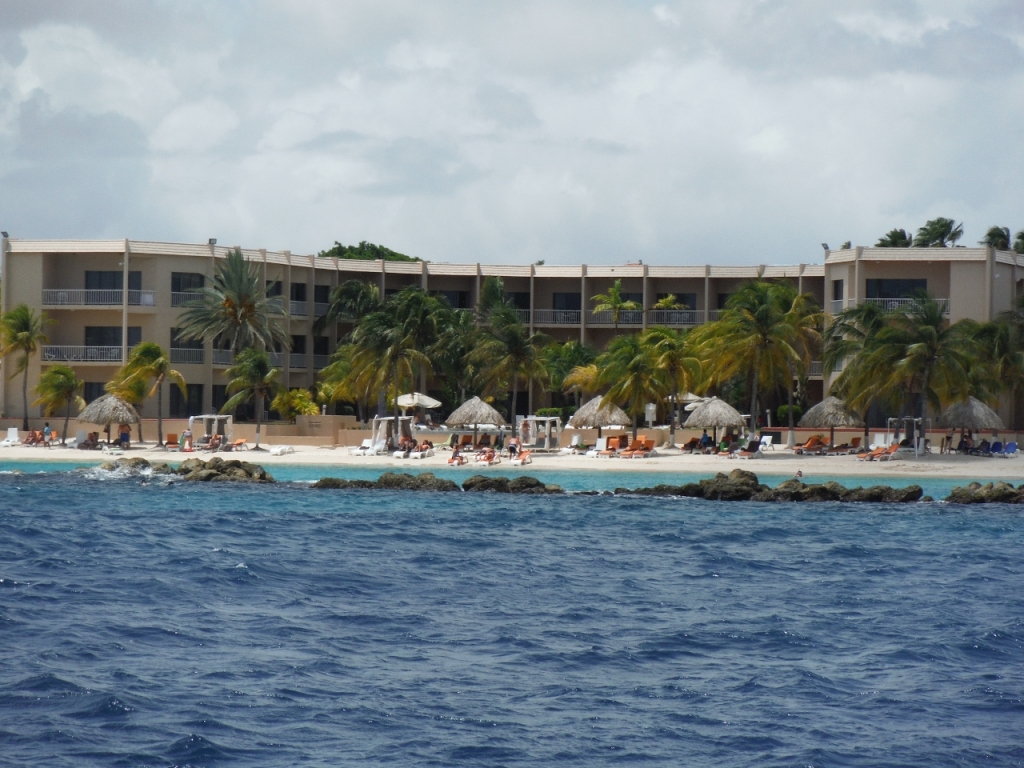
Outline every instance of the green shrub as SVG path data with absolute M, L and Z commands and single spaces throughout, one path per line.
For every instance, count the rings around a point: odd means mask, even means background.
M 779 426 L 788 426 L 789 412 L 790 405 L 783 405 L 778 407 L 776 414 Z M 794 425 L 797 423 L 803 414 L 803 409 L 798 405 L 792 405 Z
M 561 417 L 563 413 L 563 409 L 554 407 L 552 408 L 541 408 L 536 410 L 535 415 L 543 417 L 552 417 L 556 416 Z

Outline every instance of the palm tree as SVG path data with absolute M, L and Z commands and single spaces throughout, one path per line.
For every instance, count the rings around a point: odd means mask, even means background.
M 489 276 L 482 281 L 476 309 L 477 320 L 482 324 L 487 322 L 494 311 L 503 307 L 511 306 L 506 297 L 502 278 L 498 276 Z
M 929 221 L 918 230 L 913 242 L 913 247 L 948 247 L 954 245 L 963 235 L 963 225 L 955 223 L 953 219 L 939 217 Z
M 85 407 L 85 401 L 81 396 L 81 392 L 84 386 L 84 382 L 78 379 L 73 369 L 69 366 L 61 364 L 48 367 L 41 375 L 35 390 L 39 397 L 32 405 L 44 405 L 44 416 L 50 417 L 63 408 L 65 409 L 64 427 L 61 441 L 63 446 L 66 442 L 69 421 L 72 406 L 79 410 Z
M 913 238 L 902 228 L 897 229 L 895 227 L 879 239 L 875 246 L 879 248 L 910 248 L 913 244 Z
M 617 330 L 622 311 L 637 311 L 643 308 L 635 301 L 622 299 L 621 280 L 616 280 L 606 294 L 598 294 L 592 297 L 592 301 L 599 302 L 593 309 L 593 313 L 604 312 L 612 312 L 613 326 Z
M 798 295 L 790 284 L 753 281 L 730 296 L 719 320 L 692 331 L 701 359 L 705 361 L 709 385 L 723 385 L 740 375 L 748 378 L 750 397 L 750 430 L 756 429 L 759 397 L 762 385 L 792 385 L 793 370 L 805 356 L 801 338 L 794 324 L 798 314 L 793 312 Z M 808 295 L 803 302 L 809 305 L 813 300 Z
M 695 309 L 679 302 L 677 296 L 673 294 L 669 294 L 654 303 L 651 309 L 660 310 L 678 310 Z
M 575 341 L 571 341 L 563 344 L 551 344 L 543 350 L 542 358 L 549 384 L 549 392 L 563 392 L 566 388 L 566 380 L 575 369 L 582 366 L 589 366 L 597 358 L 597 352 L 593 348 Z M 574 391 L 576 407 L 580 406 L 580 392 L 578 388 Z
M 23 398 L 23 431 L 27 432 L 29 428 L 28 417 L 28 390 L 27 385 L 29 360 L 37 352 L 39 346 L 48 342 L 45 327 L 52 322 L 43 312 L 37 316 L 26 304 L 20 304 L 0 317 L 0 359 L 15 353 L 22 354 L 10 378 L 13 379 L 19 372 L 23 374 L 22 394 Z
M 147 381 L 140 379 L 127 380 L 116 378 L 106 384 L 104 388 L 107 392 L 119 398 L 132 405 L 138 410 L 146 398 L 148 393 Z M 141 417 L 137 423 L 138 444 L 144 443 Z
M 614 338 L 597 360 L 599 382 L 608 388 L 601 405 L 613 404 L 622 405 L 626 413 L 632 417 L 632 438 L 637 438 L 638 419 L 644 412 L 647 403 L 660 401 L 671 386 L 665 369 L 659 365 L 659 359 L 654 345 L 645 343 L 637 333 Z
M 1024 230 L 1017 232 L 1012 246 L 1014 251 L 1018 253 L 1024 254 Z
M 324 316 L 317 319 L 314 324 L 314 332 L 319 333 L 332 324 L 343 320 L 348 321 L 357 320 L 365 315 L 377 310 L 381 307 L 380 291 L 377 285 L 354 279 L 345 282 L 335 288 L 329 296 L 328 309 Z
M 187 385 L 182 374 L 171 367 L 172 363 L 164 350 L 156 342 L 142 342 L 134 348 L 128 360 L 119 372 L 114 380 L 130 384 L 139 381 L 143 382 L 146 390 L 145 397 L 157 396 L 158 446 L 164 446 L 162 427 L 162 385 L 167 379 L 178 387 L 183 396 L 187 398 Z M 153 382 L 150 388 L 149 381 Z
M 211 285 L 203 288 L 197 299 L 186 304 L 179 321 L 179 339 L 200 339 L 207 341 L 220 340 L 237 352 L 248 348 L 271 349 L 276 344 L 290 346 L 291 340 L 285 325 L 286 316 L 280 303 L 268 297 L 259 265 L 245 260 L 240 249 L 234 249 L 216 267 L 216 272 Z
M 321 382 L 329 402 L 346 401 L 355 403 L 359 420 L 365 422 L 370 403 L 382 386 L 382 376 L 373 356 L 364 354 L 352 344 L 345 344 L 338 347 L 331 357 L 331 363 L 320 372 Z
M 571 392 L 575 394 L 577 403 L 579 403 L 581 395 L 587 395 L 595 393 L 600 389 L 598 367 L 594 362 L 586 365 L 575 366 L 563 379 L 562 391 L 567 393 Z
M 261 450 L 260 443 L 263 406 L 265 399 L 271 398 L 280 386 L 277 382 L 281 370 L 271 366 L 268 352 L 250 347 L 243 350 L 236 355 L 232 366 L 226 370 L 226 376 L 231 380 L 227 386 L 227 393 L 233 396 L 220 408 L 220 413 L 229 413 L 244 403 L 255 401 L 256 425 L 255 450 Z
M 997 250 L 1009 250 L 1010 246 L 1010 229 L 1007 227 L 992 226 L 987 231 L 983 239 L 978 243 L 989 246 Z
M 693 389 L 701 374 L 701 364 L 687 338 L 686 332 L 660 326 L 651 328 L 640 336 L 642 345 L 651 346 L 656 357 L 656 365 L 667 381 L 672 403 L 669 442 L 670 446 L 675 446 L 675 432 L 679 411 L 679 392 L 688 392 Z
M 488 324 L 481 330 L 480 341 L 469 359 L 480 367 L 482 382 L 493 392 L 511 389 L 511 399 L 509 417 L 514 426 L 515 412 L 519 381 L 524 380 L 528 389 L 534 381 L 544 382 L 547 377 L 542 358 L 542 350 L 550 341 L 546 334 L 531 332 L 519 319 L 513 307 L 505 305 L 496 309 L 491 314 Z
M 440 383 L 445 392 L 448 400 L 456 405 L 466 401 L 468 392 L 476 390 L 479 377 L 479 369 L 471 354 L 475 347 L 479 332 L 473 314 L 469 312 L 452 312 L 440 330 L 437 341 L 428 352 L 440 374 Z
M 271 410 L 277 411 L 284 420 L 293 421 L 297 415 L 316 415 L 321 412 L 309 391 L 305 389 L 299 389 L 287 390 L 282 387 L 271 403 Z
M 790 334 L 790 345 L 796 355 L 790 358 L 786 379 L 788 430 L 787 444 L 791 447 L 795 444 L 793 397 L 793 382 L 795 378 L 803 382 L 809 372 L 810 364 L 815 353 L 821 350 L 822 336 L 821 331 L 825 316 L 810 294 L 798 294 L 794 293 L 785 317 L 785 328 Z

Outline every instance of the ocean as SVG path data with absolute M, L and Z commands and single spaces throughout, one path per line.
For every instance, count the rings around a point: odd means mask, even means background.
M 657 498 L 315 491 L 298 482 L 270 486 L 200 485 L 50 471 L 0 477 L 0 766 L 549 766 L 553 765 L 740 766 L 1007 766 L 1024 764 L 1024 516 L 1016 506 L 768 505 Z

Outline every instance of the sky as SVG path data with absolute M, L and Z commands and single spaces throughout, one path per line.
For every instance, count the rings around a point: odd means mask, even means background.
M 504 263 L 774 264 L 821 261 L 822 243 L 870 245 L 894 226 L 915 230 L 931 217 L 946 216 L 964 224 L 963 244 L 973 245 L 992 224 L 1024 230 L 1024 4 L 1018 0 L 701 0 L 666 2 L 555 0 L 490 3 L 422 0 L 89 0 L 0 0 L 0 227 L 21 238 L 119 238 L 204 242 L 307 253 L 366 240 L 433 261 Z

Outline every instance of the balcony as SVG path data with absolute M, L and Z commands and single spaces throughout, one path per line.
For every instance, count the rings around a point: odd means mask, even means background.
M 579 325 L 581 321 L 581 310 L 565 310 L 553 309 L 551 310 L 539 309 L 533 311 L 534 324 L 539 325 Z
M 648 323 L 654 325 L 677 326 L 693 326 L 703 324 L 705 314 L 703 310 L 650 310 L 648 313 Z
M 232 366 L 234 359 L 233 350 L 227 349 L 214 349 L 212 352 L 212 359 L 213 365 L 222 366 Z
M 628 310 L 619 312 L 618 325 L 642 325 L 644 318 L 644 312 L 641 310 Z M 588 325 L 615 325 L 614 314 L 612 311 L 602 311 L 598 312 L 594 311 L 589 314 L 587 319 Z
M 120 364 L 122 360 L 122 346 L 75 346 L 43 345 L 41 358 L 43 363 L 113 363 Z
M 330 363 L 330 355 L 319 354 L 315 354 L 313 358 L 314 360 L 314 370 L 321 370 L 327 367 Z
M 909 308 L 915 304 L 916 299 L 912 298 L 865 298 L 862 303 L 867 303 L 874 304 L 879 307 L 888 312 L 899 311 Z M 949 299 L 943 298 L 935 298 L 934 300 L 942 306 L 944 315 L 950 315 L 950 304 Z
M 841 299 L 839 300 L 834 300 L 830 302 L 830 311 L 832 315 L 837 315 L 843 311 L 845 307 L 845 301 Z
M 43 289 L 42 296 L 42 305 L 49 307 L 71 307 L 102 306 L 106 307 L 121 306 L 124 298 L 124 290 L 88 289 Z M 127 298 L 128 305 L 151 307 L 155 306 L 155 291 L 129 290 Z
M 204 350 L 193 348 L 170 348 L 170 359 L 173 364 L 203 364 L 204 360 Z
M 306 316 L 308 313 L 308 302 L 292 300 L 289 303 L 289 314 L 293 316 Z
M 181 307 L 192 301 L 194 301 L 202 297 L 202 293 L 195 291 L 190 292 L 172 292 L 171 297 L 171 307 Z
M 721 310 L 711 310 L 707 312 L 708 317 L 707 322 L 717 322 L 720 318 Z
M 811 361 L 808 372 L 809 376 L 818 377 L 823 375 L 823 366 L 821 361 Z
M 295 370 L 304 370 L 307 366 L 307 355 L 304 353 L 291 353 L 289 357 L 289 368 Z M 275 363 L 275 365 L 280 365 L 280 363 Z
M 325 316 L 328 312 L 330 307 L 330 303 L 320 302 L 314 302 L 314 317 L 321 317 Z
M 276 352 L 269 352 L 269 358 L 271 366 L 275 367 L 279 367 L 283 366 L 284 362 L 284 353 Z

